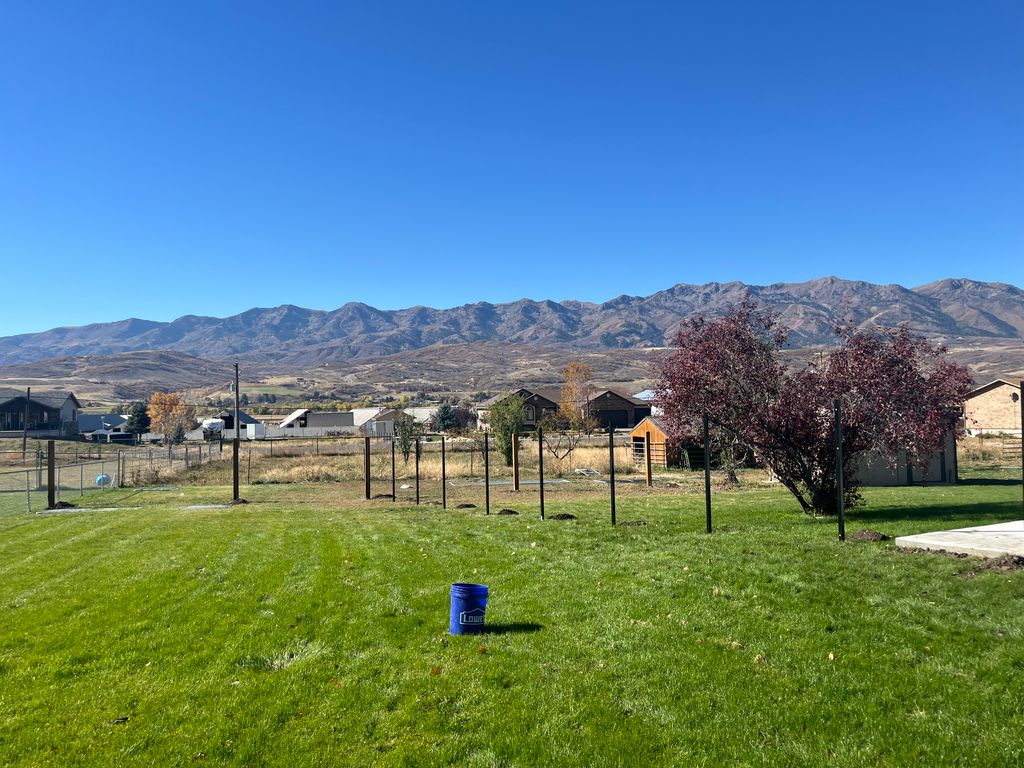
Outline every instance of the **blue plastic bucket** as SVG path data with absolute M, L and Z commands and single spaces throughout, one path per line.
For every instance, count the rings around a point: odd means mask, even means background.
M 451 585 L 450 598 L 450 634 L 457 635 L 483 632 L 485 625 L 485 613 L 489 587 L 485 585 L 468 583 L 455 583 Z

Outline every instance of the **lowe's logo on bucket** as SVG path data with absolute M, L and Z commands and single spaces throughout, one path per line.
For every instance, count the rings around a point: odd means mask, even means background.
M 460 624 L 467 625 L 480 625 L 485 623 L 485 611 L 478 608 L 467 611 L 460 612 Z

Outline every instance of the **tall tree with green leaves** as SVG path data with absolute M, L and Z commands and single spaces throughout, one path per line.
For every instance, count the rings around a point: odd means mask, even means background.
M 459 426 L 456 410 L 451 404 L 445 402 L 440 405 L 435 412 L 431 420 L 432 429 L 437 432 L 445 433 Z
M 128 418 L 126 424 L 126 431 L 132 434 L 143 434 L 149 431 L 150 423 L 150 419 L 146 403 L 142 402 L 134 402 L 130 407 L 128 413 Z
M 525 414 L 525 400 L 519 395 L 511 395 L 494 404 L 488 409 L 486 421 L 498 449 L 504 457 L 506 466 L 512 466 L 513 435 L 522 431 Z

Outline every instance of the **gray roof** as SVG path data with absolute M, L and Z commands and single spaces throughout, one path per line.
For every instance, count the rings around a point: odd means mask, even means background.
M 82 406 L 72 392 L 54 391 L 32 391 L 31 396 L 31 401 L 49 408 L 60 408 L 70 397 L 78 408 Z M 5 387 L 0 387 L 0 404 L 26 396 L 25 390 Z
M 522 394 L 526 400 L 535 395 L 547 400 L 557 405 L 561 403 L 561 387 L 545 386 L 543 387 L 522 387 L 493 397 L 481 403 L 479 408 L 487 408 L 515 394 Z M 590 397 L 591 401 L 609 392 L 622 398 L 637 406 L 650 406 L 649 402 L 630 395 L 620 390 L 612 388 L 599 388 L 592 391 Z
M 114 428 L 122 425 L 127 422 L 127 418 L 121 415 L 115 414 L 80 414 L 78 417 L 78 428 L 80 432 L 91 432 L 107 428 Z
M 249 424 L 255 424 L 260 422 L 240 409 L 239 412 L 239 422 L 244 425 Z M 216 418 L 233 418 L 234 414 L 234 409 L 222 409 L 216 416 Z

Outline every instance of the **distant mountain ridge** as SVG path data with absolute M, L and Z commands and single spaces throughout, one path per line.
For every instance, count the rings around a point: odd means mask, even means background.
M 420 306 L 397 310 L 381 310 L 362 303 L 349 303 L 333 311 L 313 310 L 290 305 L 253 309 L 225 318 L 188 315 L 169 322 L 130 319 L 0 338 L 0 365 L 26 363 L 56 357 L 110 355 L 138 351 L 167 350 L 214 360 L 234 358 L 258 362 L 294 365 L 365 360 L 429 346 L 485 342 L 567 346 L 584 351 L 665 346 L 682 320 L 699 312 L 714 316 L 747 294 L 776 310 L 791 331 L 790 345 L 800 347 L 831 343 L 836 323 L 846 320 L 862 328 L 903 324 L 932 338 L 1024 339 L 1024 291 L 1014 285 L 950 278 L 914 288 L 827 277 L 811 281 L 760 286 L 735 282 L 698 285 L 679 284 L 648 296 L 621 296 L 602 303 L 521 300 L 502 304 L 480 302 L 443 310 Z

